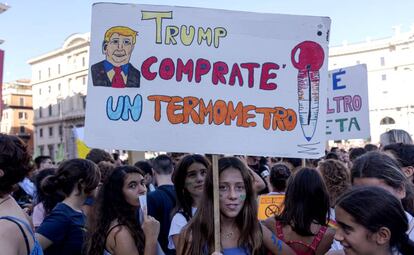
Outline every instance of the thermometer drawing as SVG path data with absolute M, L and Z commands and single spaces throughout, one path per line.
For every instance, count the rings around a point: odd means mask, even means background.
M 298 90 L 299 118 L 304 136 L 307 141 L 311 140 L 315 132 L 318 118 L 319 108 L 319 89 L 320 81 L 319 70 L 322 66 L 324 61 L 324 50 L 318 43 L 311 41 L 304 41 L 295 46 L 291 53 L 291 60 L 293 65 L 298 71 L 297 81 L 298 85 Z

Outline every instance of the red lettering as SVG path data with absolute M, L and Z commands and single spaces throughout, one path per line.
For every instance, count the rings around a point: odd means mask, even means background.
M 265 90 L 273 90 L 277 88 L 277 84 L 275 83 L 268 83 L 269 78 L 270 79 L 273 79 L 277 77 L 277 74 L 275 73 L 270 73 L 270 70 L 278 70 L 280 66 L 274 63 L 264 63 L 262 66 L 261 76 L 260 83 L 260 89 Z
M 156 57 L 154 56 L 147 58 L 143 63 L 141 67 L 141 72 L 143 76 L 146 80 L 152 80 L 156 78 L 157 74 L 156 72 L 151 72 L 150 69 L 151 65 L 157 62 L 158 61 Z

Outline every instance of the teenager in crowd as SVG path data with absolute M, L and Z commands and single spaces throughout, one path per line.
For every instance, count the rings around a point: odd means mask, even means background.
M 82 211 L 82 207 L 87 197 L 93 193 L 98 185 L 100 180 L 100 176 L 98 168 L 96 164 L 89 160 L 79 159 L 71 159 L 60 164 L 55 174 L 46 178 L 42 183 L 41 187 L 46 194 L 59 194 L 64 196 L 64 200 L 56 206 L 48 216 L 44 220 L 38 229 L 36 235 L 46 255 L 52 255 L 56 254 L 63 255 L 69 254 L 74 255 L 81 254 L 82 245 L 84 240 L 85 226 L 85 216 Z
M 198 154 L 190 154 L 183 157 L 177 164 L 172 177 L 175 187 L 177 199 L 176 201 L 176 205 L 173 211 L 173 216 L 169 233 L 169 240 L 168 249 L 175 249 L 178 243 L 179 235 L 182 229 L 193 216 L 200 204 L 201 198 L 203 193 L 205 176 L 210 169 L 210 164 L 207 158 Z
M 323 160 L 319 162 L 317 168 L 321 174 L 326 185 L 330 200 L 330 204 L 331 208 L 333 208 L 338 198 L 341 195 L 351 187 L 351 182 L 350 171 L 345 165 L 345 164 L 338 160 L 332 159 L 326 159 L 328 160 Z
M 351 254 L 362 255 L 366 254 L 385 255 L 410 255 L 414 254 L 414 243 L 408 237 L 406 233 L 409 227 L 408 222 L 401 204 L 396 197 L 384 189 L 377 187 L 361 187 L 350 191 L 345 194 L 339 199 L 335 208 L 337 221 L 339 226 L 335 234 L 335 239 L 339 241 L 342 245 L 346 254 Z
M 91 215 L 88 219 L 88 231 L 87 240 L 85 246 L 85 253 L 89 255 L 100 255 L 104 254 L 121 255 L 147 255 L 156 254 L 157 241 L 159 230 L 159 223 L 153 218 L 144 213 L 144 220 L 142 225 L 136 220 L 136 212 L 141 206 L 138 197 L 146 194 L 147 190 L 144 183 L 144 173 L 139 169 L 132 166 L 122 166 L 115 169 L 100 189 Z
M 398 162 L 403 172 L 409 181 L 412 183 L 414 182 L 414 145 L 412 144 L 394 143 L 383 147 L 383 151 L 391 153 L 391 154 Z
M 256 193 L 253 189 L 253 178 L 245 163 L 235 157 L 225 157 L 218 160 L 219 183 L 221 250 L 222 254 L 252 254 L 250 255 L 264 254 L 265 247 L 275 254 L 293 254 L 293 251 L 285 244 L 279 240 L 265 227 L 260 224 L 257 219 L 257 214 Z M 177 254 L 212 254 L 214 250 L 214 222 L 213 217 L 214 213 L 213 200 L 213 180 L 212 171 L 208 171 L 206 176 L 203 195 L 201 201 L 202 206 L 199 207 L 196 214 L 185 228 L 181 232 L 177 249 Z
M 378 152 L 369 152 L 356 159 L 351 170 L 351 177 L 353 185 L 360 186 L 379 186 L 389 191 L 399 199 L 400 199 L 406 212 L 406 215 L 411 226 L 414 226 L 414 218 L 412 217 L 414 210 L 414 203 L 412 187 L 408 180 L 404 175 L 395 160 L 387 154 Z M 414 227 L 411 227 L 408 231 L 411 240 L 414 240 Z
M 399 129 L 392 129 L 380 135 L 380 141 L 381 147 L 383 147 L 389 144 L 396 143 L 413 144 L 413 141 L 409 133 L 408 134 L 405 130 Z
M 168 249 L 168 237 L 171 221 L 171 214 L 176 202 L 176 197 L 174 185 L 172 181 L 172 176 L 174 168 L 172 159 L 166 155 L 159 155 L 154 160 L 152 165 L 153 167 L 155 180 L 157 184 L 157 188 L 155 191 L 149 192 L 147 196 L 148 208 L 148 214 L 155 218 L 160 224 L 160 229 L 158 239 L 158 241 L 163 251 L 167 255 L 172 255 L 175 253 Z
M 55 168 L 48 168 L 44 169 L 35 176 L 35 183 L 37 191 L 36 204 L 34 205 L 32 217 L 34 227 L 37 229 L 41 224 L 46 216 L 51 212 L 58 202 L 60 202 L 65 198 L 61 195 L 57 194 L 46 194 L 41 188 L 41 183 L 46 177 L 51 176 L 55 174 L 56 170 Z
M 265 222 L 266 226 L 272 230 L 272 232 L 276 234 L 278 238 L 285 242 L 298 254 L 324 254 L 330 249 L 333 239 L 335 230 L 327 226 L 329 218 L 329 196 L 322 178 L 317 170 L 309 168 L 302 168 L 292 175 L 288 182 L 284 204 L 284 209 L 280 216 L 268 218 Z
M 286 164 L 282 163 L 276 163 L 271 167 L 270 172 L 269 181 L 270 191 L 269 195 L 278 194 L 285 194 L 286 187 L 288 178 L 290 177 L 291 173 L 290 169 L 289 168 Z
M 0 134 L 0 244 L 1 254 L 32 255 L 39 255 L 43 254 L 41 247 L 34 237 L 34 234 L 30 225 L 30 221 L 24 212 L 16 202 L 11 195 L 14 186 L 30 173 L 32 169 L 30 162 L 31 158 L 23 141 L 16 137 L 3 134 Z
M 147 160 L 140 160 L 142 161 L 138 161 L 133 165 L 135 166 L 142 170 L 144 173 L 144 181 L 147 188 L 147 191 L 150 192 L 155 191 L 154 180 L 153 172 L 152 167 L 149 161 Z

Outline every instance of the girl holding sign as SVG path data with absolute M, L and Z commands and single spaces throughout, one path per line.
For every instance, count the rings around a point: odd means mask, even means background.
M 262 227 L 257 218 L 257 209 L 256 194 L 253 189 L 253 178 L 246 166 L 241 160 L 235 157 L 225 157 L 218 160 L 219 184 L 220 221 L 221 245 L 221 251 L 223 255 L 238 254 L 265 254 L 266 248 L 275 254 L 294 254 L 292 250 L 282 242 L 275 237 L 266 227 Z M 214 230 L 213 217 L 214 213 L 213 198 L 213 178 L 212 171 L 208 172 L 205 180 L 204 191 L 201 201 L 202 206 L 198 210 L 196 214 L 186 227 L 181 232 L 177 249 L 177 254 L 212 254 L 214 250 Z
M 136 213 L 140 206 L 140 201 L 138 197 L 146 194 L 146 187 L 144 183 L 144 175 L 140 169 L 132 166 L 122 166 L 114 169 L 114 170 L 99 191 L 99 193 L 88 223 L 88 234 L 85 249 L 86 254 L 91 255 L 121 255 L 125 254 L 132 255 L 155 255 L 157 250 L 157 240 L 159 232 L 159 222 L 146 214 L 146 208 L 143 208 L 144 214 L 144 219 L 142 225 L 139 224 L 136 217 Z

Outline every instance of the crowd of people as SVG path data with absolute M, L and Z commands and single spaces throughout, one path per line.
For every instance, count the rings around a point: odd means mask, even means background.
M 404 130 L 391 130 L 381 135 L 380 146 L 369 144 L 362 148 L 353 148 L 348 151 L 337 148 L 330 148 L 325 157 L 315 160 L 242 156 L 221 156 L 218 160 L 218 195 L 220 227 L 220 247 L 215 241 L 213 174 L 210 155 L 169 153 L 128 165 L 102 149 L 92 149 L 85 159 L 69 159 L 55 165 L 49 156 L 39 156 L 33 160 L 22 139 L 0 133 L 0 254 L 93 255 L 164 255 L 183 254 L 187 255 L 284 254 L 314 255 L 329 254 L 379 254 L 406 255 L 414 253 L 414 143 Z M 258 199 L 259 195 L 284 195 L 283 210 L 262 221 L 258 219 Z

